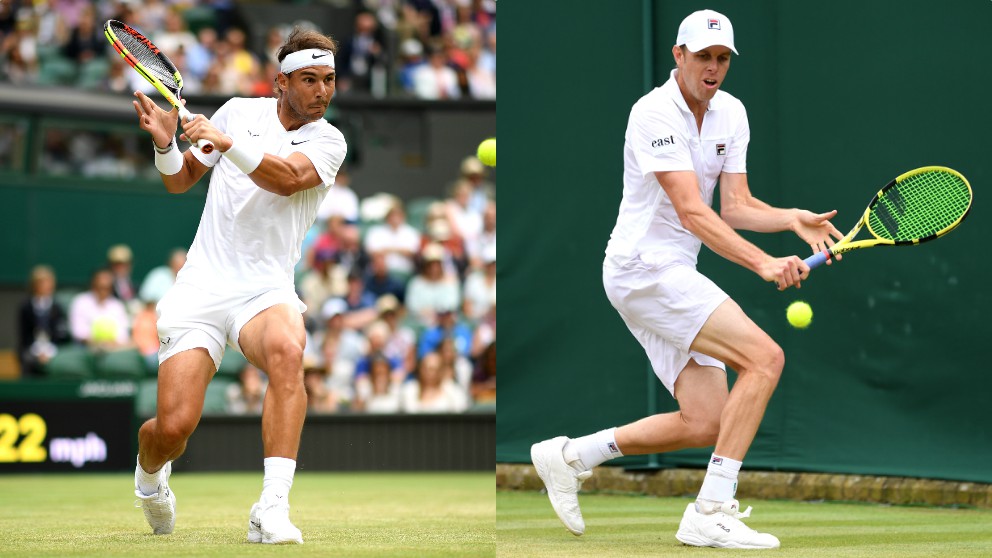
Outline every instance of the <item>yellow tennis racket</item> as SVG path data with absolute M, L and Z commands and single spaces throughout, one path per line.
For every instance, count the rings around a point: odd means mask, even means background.
M 181 103 L 181 91 L 183 87 L 182 76 L 171 60 L 150 41 L 138 31 L 120 21 L 108 20 L 104 26 L 105 36 L 122 58 L 146 80 L 153 85 L 168 102 L 178 109 L 180 118 L 186 121 L 191 120 L 195 117 Z M 202 139 L 196 143 L 203 153 L 210 154 L 214 148 L 213 144 L 207 140 Z
M 937 166 L 929 166 L 912 170 L 897 177 L 881 189 L 871 201 L 859 221 L 847 235 L 827 250 L 816 253 L 804 260 L 810 269 L 820 266 L 833 256 L 857 249 L 876 246 L 915 245 L 943 236 L 961 224 L 970 211 L 973 195 L 971 186 L 965 177 L 953 169 Z M 862 228 L 866 228 L 873 238 L 854 241 L 854 238 Z

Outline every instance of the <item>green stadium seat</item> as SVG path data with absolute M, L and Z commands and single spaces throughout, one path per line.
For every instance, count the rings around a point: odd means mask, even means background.
M 184 9 L 182 12 L 183 17 L 189 29 L 192 33 L 197 34 L 202 27 L 217 28 L 217 19 L 214 10 L 208 6 L 194 6 Z
M 54 299 L 64 311 L 68 312 L 73 299 L 82 291 L 80 289 L 72 288 L 59 288 L 54 294 Z
M 224 356 L 217 372 L 217 377 L 238 378 L 241 371 L 248 362 L 246 358 L 241 353 L 229 347 L 226 348 Z
M 66 345 L 59 348 L 57 353 L 44 367 L 45 372 L 50 378 L 65 379 L 88 379 L 94 375 L 94 354 L 86 347 L 74 345 Z
M 406 205 L 407 222 L 412 226 L 422 233 L 425 233 L 425 220 L 429 207 L 440 200 L 432 197 L 419 197 L 409 201 Z
M 38 82 L 43 85 L 72 85 L 76 79 L 77 73 L 77 67 L 74 62 L 66 58 L 59 56 L 53 56 L 40 62 L 39 69 Z
M 215 376 L 208 386 L 205 397 L 203 412 L 221 414 L 226 413 L 227 409 L 227 391 L 228 387 L 236 382 L 233 380 L 223 377 Z
M 96 356 L 95 361 L 95 371 L 97 376 L 102 378 L 125 379 L 144 379 L 148 374 L 147 365 L 145 360 L 137 349 L 125 349 L 116 351 L 105 352 Z
M 157 405 L 157 380 L 153 379 L 146 379 L 139 382 L 135 402 L 135 412 L 138 417 L 150 417 L 156 415 Z
M 80 67 L 77 79 L 77 86 L 86 89 L 98 89 L 107 82 L 110 68 L 110 62 L 104 58 L 98 58 L 85 63 Z

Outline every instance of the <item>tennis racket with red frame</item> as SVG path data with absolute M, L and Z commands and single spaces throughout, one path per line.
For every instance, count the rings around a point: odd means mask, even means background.
M 181 103 L 181 92 L 183 85 L 182 76 L 170 59 L 148 39 L 135 29 L 119 21 L 109 19 L 104 26 L 105 35 L 113 47 L 125 60 L 134 69 L 146 80 L 153 85 L 168 102 L 178 109 L 180 118 L 187 122 L 195 117 Z M 211 153 L 215 147 L 208 140 L 202 139 L 197 142 L 197 147 L 205 154 Z

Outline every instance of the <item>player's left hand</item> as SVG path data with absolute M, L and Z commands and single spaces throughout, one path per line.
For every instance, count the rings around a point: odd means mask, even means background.
M 837 209 L 829 212 L 818 214 L 805 210 L 798 210 L 793 228 L 794 232 L 805 242 L 809 245 L 814 254 L 823 251 L 832 246 L 837 241 L 843 238 L 843 234 L 834 227 L 830 221 L 837 213 Z M 829 265 L 833 259 L 840 260 L 842 255 L 838 254 L 826 261 Z

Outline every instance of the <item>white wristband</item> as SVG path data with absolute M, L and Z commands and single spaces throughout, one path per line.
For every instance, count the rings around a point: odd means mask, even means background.
M 172 148 L 165 153 L 159 153 L 156 148 L 154 158 L 156 167 L 162 175 L 174 175 L 178 173 L 182 170 L 184 162 L 184 157 L 176 145 L 174 138 Z
M 248 141 L 243 141 L 239 142 L 235 141 L 231 147 L 222 154 L 225 156 L 241 170 L 246 174 L 250 174 L 255 171 L 262 161 L 264 157 L 264 151 L 256 145 Z

